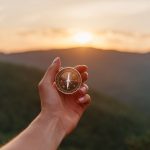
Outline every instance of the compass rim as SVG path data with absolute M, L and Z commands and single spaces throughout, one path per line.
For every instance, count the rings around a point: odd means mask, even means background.
M 76 69 L 72 67 L 64 67 L 63 69 L 62 67 L 56 75 L 55 78 L 56 86 L 59 91 L 64 94 L 69 95 L 76 93 L 80 88 L 82 84 L 82 78 L 80 72 Z M 57 84 L 58 83 L 57 80 L 58 75 L 64 70 L 66 70 L 67 69 L 72 69 L 73 70 L 78 74 L 80 81 L 76 89 L 77 90 L 75 90 L 71 92 L 66 92 L 62 90 L 61 89 Z

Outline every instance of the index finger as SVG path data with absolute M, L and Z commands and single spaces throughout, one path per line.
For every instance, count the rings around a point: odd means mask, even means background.
M 89 68 L 85 65 L 76 65 L 78 66 L 73 67 L 81 73 L 86 72 L 88 69 Z

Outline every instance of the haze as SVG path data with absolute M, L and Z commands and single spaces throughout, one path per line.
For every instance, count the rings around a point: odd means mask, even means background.
M 39 49 L 64 48 L 74 47 L 79 46 L 88 46 L 100 48 L 105 49 L 113 49 L 121 51 L 138 52 L 150 52 L 150 18 L 149 20 L 150 12 L 150 0 L 81 0 L 25 0 L 0 0 L 0 50 L 3 52 L 11 52 L 31 50 Z M 88 42 L 81 44 L 80 39 L 79 42 L 73 40 L 73 37 L 77 34 L 83 33 L 84 32 L 88 33 L 92 35 L 92 39 Z

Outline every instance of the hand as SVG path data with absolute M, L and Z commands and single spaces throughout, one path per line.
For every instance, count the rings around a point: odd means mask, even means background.
M 56 73 L 58 72 L 61 67 L 61 63 L 60 58 L 57 57 L 50 66 L 45 74 L 43 78 L 40 82 L 38 88 L 39 86 L 39 92 L 41 100 L 41 113 L 47 115 L 51 118 L 59 118 L 59 122 L 61 126 L 62 126 L 65 133 L 65 135 L 69 134 L 76 126 L 80 119 L 83 113 L 86 109 L 89 104 L 90 104 L 91 100 L 90 96 L 87 94 L 88 88 L 88 86 L 87 85 L 83 83 L 83 84 L 79 91 L 78 91 L 74 94 L 70 95 L 66 95 L 62 93 L 59 92 L 56 87 L 54 82 Z M 84 65 L 74 67 L 80 72 L 82 79 L 82 81 L 84 82 L 88 79 L 87 67 Z

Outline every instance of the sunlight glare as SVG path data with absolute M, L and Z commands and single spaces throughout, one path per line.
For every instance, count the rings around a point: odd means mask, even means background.
M 87 32 L 79 32 L 75 34 L 74 33 L 73 39 L 76 43 L 83 44 L 88 44 L 92 42 L 93 37 L 91 33 Z

